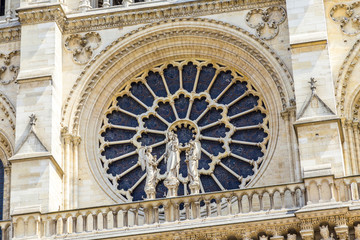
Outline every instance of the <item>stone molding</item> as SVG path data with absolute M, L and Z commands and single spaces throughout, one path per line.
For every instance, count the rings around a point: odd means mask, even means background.
M 57 4 L 55 5 L 48 5 L 40 7 L 28 8 L 21 8 L 17 10 L 20 23 L 25 25 L 26 24 L 36 24 L 50 22 L 56 22 L 61 30 L 65 29 L 64 28 L 64 25 L 66 21 L 66 17 L 61 5 Z
M 200 31 L 197 29 L 193 29 L 189 28 L 182 28 L 170 30 L 166 30 L 161 34 L 156 34 L 150 33 L 136 40 L 137 43 L 129 44 L 117 51 L 119 53 L 105 61 L 98 67 L 97 72 L 90 76 L 86 87 L 84 87 L 78 101 L 73 120 L 73 132 L 78 131 L 79 116 L 84 106 L 83 104 L 88 96 L 91 92 L 95 83 L 101 78 L 102 74 L 123 56 L 139 47 L 154 41 L 159 41 L 159 39 L 181 34 L 185 36 L 197 36 L 214 38 L 234 44 L 246 50 L 262 64 L 271 75 L 277 87 L 279 96 L 280 96 L 283 109 L 284 109 L 289 105 L 287 97 L 289 93 L 287 93 L 280 79 L 279 73 L 274 68 L 272 63 L 258 50 L 249 44 L 228 34 L 215 34 L 211 31 Z M 257 37 L 242 29 L 226 23 L 214 20 L 207 19 L 187 18 L 182 19 L 174 19 L 157 23 L 150 24 L 139 28 L 121 37 L 110 44 L 89 62 L 76 80 L 65 102 L 63 107 L 62 122 L 64 122 L 67 114 L 69 104 L 74 94 L 84 77 L 95 62 L 102 57 L 110 49 L 131 36 L 141 32 L 145 32 L 154 27 L 162 24 L 173 23 L 201 22 L 218 25 L 223 28 L 227 28 L 231 31 L 235 31 L 253 39 L 258 44 L 262 45 L 274 58 L 281 67 L 286 76 L 288 83 L 290 84 L 292 93 L 294 92 L 294 84 L 291 75 L 286 66 L 279 56 L 266 44 Z
M 19 41 L 21 37 L 21 27 L 19 26 L 13 26 L 15 27 L 5 28 L 0 29 L 0 43 L 3 43 L 15 41 Z

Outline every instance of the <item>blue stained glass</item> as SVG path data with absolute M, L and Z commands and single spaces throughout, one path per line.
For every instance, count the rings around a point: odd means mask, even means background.
M 119 184 L 118 187 L 119 190 L 124 189 L 125 191 L 131 188 L 145 173 L 145 171 L 142 171 L 140 166 L 135 169 L 127 174 L 127 177 L 125 177 L 119 180 L 118 183 Z M 144 179 L 143 181 L 145 181 Z
M 261 142 L 267 137 L 267 133 L 266 133 L 261 129 L 248 129 L 250 130 L 245 130 L 237 131 L 232 135 L 232 139 L 236 140 L 254 142 Z
M 223 159 L 222 158 L 222 163 L 231 169 L 236 173 L 241 176 L 245 178 L 250 175 L 252 175 L 254 174 L 253 170 L 253 166 L 246 162 L 240 160 L 233 157 L 227 157 Z
M 107 129 L 103 134 L 102 132 L 102 137 L 104 137 L 104 140 L 107 141 L 113 141 L 128 140 L 132 138 L 136 133 L 135 131 L 126 130 L 116 129 Z
M 122 159 L 118 161 L 115 161 L 109 164 L 109 168 L 107 171 L 107 173 L 111 174 L 114 176 L 120 173 L 125 171 L 135 165 L 138 161 L 138 155 L 136 154 L 133 155 Z
M 217 179 L 221 179 L 221 185 L 226 189 L 238 189 L 239 187 L 239 182 L 236 177 L 231 174 L 221 166 L 218 165 L 215 167 L 214 174 Z
M 211 154 L 214 154 L 212 155 L 216 156 L 220 153 L 223 153 L 225 151 L 223 147 L 223 143 L 215 141 L 201 140 L 201 147 Z
M 152 133 L 142 133 L 140 138 L 138 140 L 139 143 L 140 141 L 142 146 L 147 146 L 152 145 L 156 143 L 164 140 L 165 139 L 165 135 L 156 134 Z
M 231 152 L 235 154 L 246 158 L 250 160 L 258 160 L 258 158 L 263 156 L 263 154 L 260 147 L 247 145 L 243 144 L 238 144 L 232 143 L 234 144 L 230 144 L 230 148 Z
M 246 88 L 247 83 L 246 82 L 242 82 L 238 81 L 236 83 L 232 85 L 220 99 L 218 102 L 221 104 L 228 104 L 232 102 L 242 95 L 247 91 L 247 86 Z
M 125 96 L 117 98 L 118 104 L 119 107 L 127 111 L 138 115 L 143 113 L 147 110 L 143 107 L 133 99 L 131 97 L 127 96 Z
M 156 110 L 157 113 L 162 117 L 169 122 L 173 122 L 176 119 L 173 111 L 172 108 L 168 102 L 164 103 L 159 103 L 159 106 Z
M 183 88 L 189 92 L 192 92 L 193 90 L 194 85 L 196 76 L 197 74 L 197 67 L 191 62 L 190 61 L 187 65 L 183 66 L 182 73 L 183 84 Z
M 190 119 L 192 120 L 196 120 L 207 107 L 208 103 L 206 102 L 205 98 L 200 98 L 202 99 L 195 99 L 194 101 L 190 115 Z
M 165 69 L 164 70 L 164 76 L 166 80 L 170 93 L 173 94 L 180 88 L 179 75 L 179 71 L 177 67 L 170 65 Z
M 232 116 L 234 115 L 250 109 L 258 105 L 257 101 L 258 101 L 259 98 L 255 96 L 251 95 L 244 97 L 242 100 L 237 102 L 229 108 L 228 112 L 228 116 Z
M 131 152 L 136 150 L 136 147 L 133 145 L 129 143 L 130 144 L 118 144 L 105 147 L 105 151 L 101 153 L 104 156 L 108 159 L 114 158 Z
M 204 126 L 217 121 L 222 118 L 221 114 L 222 110 L 220 109 L 218 110 L 214 108 L 213 108 L 207 112 L 200 120 L 199 122 L 199 126 Z
M 198 72 L 197 67 L 192 61 L 182 66 L 182 82 L 184 90 L 188 92 L 184 94 L 176 91 L 180 88 L 180 75 L 178 66 L 168 65 L 163 72 L 165 81 L 170 93 L 169 97 L 160 73 L 149 71 L 145 83 L 133 79 L 129 89 L 133 96 L 123 95 L 115 100 L 109 108 L 116 104 L 122 109 L 136 115 L 146 113 L 147 116 L 137 119 L 123 112 L 116 110 L 106 115 L 108 122 L 117 126 L 117 129 L 106 125 L 106 120 L 101 127 L 106 129 L 101 135 L 104 141 L 112 142 L 117 141 L 136 140 L 143 146 L 147 146 L 162 142 L 159 146 L 153 148 L 152 154 L 159 159 L 165 153 L 166 139 L 165 133 L 170 129 L 177 134 L 180 143 L 183 147 L 192 139 L 199 136 L 196 131 L 210 124 L 218 124 L 200 131 L 200 139 L 202 151 L 198 169 L 208 170 L 213 162 L 204 152 L 208 153 L 216 157 L 225 152 L 225 143 L 219 142 L 218 138 L 224 138 L 230 130 L 223 123 L 217 123 L 222 117 L 222 107 L 226 108 L 228 104 L 232 103 L 228 110 L 229 117 L 251 109 L 258 105 L 259 97 L 251 94 L 237 101 L 247 90 L 247 82 L 243 81 L 232 82 L 234 71 L 220 72 L 216 77 L 210 89 L 209 84 L 214 78 L 216 71 L 212 64 L 201 67 L 196 92 L 201 93 L 209 89 L 209 95 L 200 99 L 198 95 L 189 95 L 193 90 L 196 77 Z M 139 149 L 130 143 L 115 144 L 113 143 L 102 150 L 101 154 L 107 159 L 122 158 L 109 164 L 108 174 L 118 175 L 129 169 L 134 168 L 120 179 L 118 189 L 127 190 L 131 188 L 131 193 L 134 201 L 143 200 L 146 196 L 144 191 L 145 183 L 145 178 L 139 181 L 143 177 L 145 172 L 137 165 L 139 156 L 136 152 Z M 267 121 L 265 127 L 236 131 L 229 137 L 233 140 L 249 142 L 263 143 L 267 148 L 268 140 L 264 141 L 267 136 L 263 128 L 270 127 Z M 260 147 L 232 142 L 229 146 L 232 154 L 251 160 L 257 160 L 265 155 Z M 254 166 L 233 156 L 229 156 L 218 160 L 240 176 L 246 177 L 254 174 Z M 234 118 L 229 122 L 235 127 L 242 127 L 256 125 L 264 122 L 266 115 L 258 110 L 254 110 L 242 116 Z M 241 182 L 225 168 L 215 163 L 214 176 L 225 189 L 237 189 Z M 222 190 L 211 175 L 199 175 L 205 192 L 218 191 Z M 154 105 L 155 98 L 146 85 L 146 82 L 157 97 L 164 97 L 169 101 L 173 101 L 174 107 L 168 102 L 158 102 L 154 113 L 152 108 L 146 108 L 142 105 L 150 107 Z M 185 161 L 185 150 L 181 150 L 181 156 L 179 172 L 182 177 L 187 177 L 187 165 Z M 165 198 L 167 190 L 162 180 L 156 186 L 156 198 Z M 164 158 L 157 166 L 161 175 L 166 174 L 166 164 Z M 217 98 L 219 104 L 223 104 L 221 108 L 209 107 L 207 102 Z M 184 185 L 180 182 L 177 195 L 184 195 Z M 139 126 L 144 126 L 140 138 L 134 139 L 135 133 L 139 131 Z M 128 153 L 133 154 L 125 158 L 120 157 Z M 190 97 L 193 103 L 189 112 Z M 190 111 L 189 119 L 185 118 Z M 132 129 L 126 129 L 126 127 L 135 127 Z M 191 192 L 188 185 L 187 192 Z M 233 84 L 225 91 L 228 85 Z M 265 110 L 265 105 L 261 103 Z M 198 126 L 193 128 L 193 124 Z
M 254 125 L 261 123 L 262 123 L 266 115 L 261 113 L 262 112 L 252 112 L 245 115 L 234 119 L 230 121 L 235 127 L 240 127 Z
M 140 82 L 141 83 L 133 83 L 131 84 L 131 88 L 130 90 L 132 94 L 136 97 L 142 102 L 148 106 L 151 107 L 153 104 L 154 99 L 150 92 L 144 84 Z
M 216 70 L 210 63 L 210 65 L 203 67 L 202 68 L 200 73 L 197 87 L 196 92 L 199 93 L 204 91 L 207 90 L 208 87 L 210 83 L 215 75 Z
M 148 84 L 155 94 L 160 97 L 166 97 L 167 95 L 166 89 L 163 83 L 162 77 L 161 77 L 159 73 L 149 72 L 148 76 L 146 77 L 147 81 Z
M 159 130 L 163 130 L 163 131 L 167 130 L 167 126 L 159 119 L 156 117 L 152 115 L 148 118 L 144 119 L 144 126 L 149 129 Z
M 191 131 L 193 130 L 188 128 L 182 127 L 175 131 L 175 132 L 177 135 L 180 143 L 184 144 L 189 142 L 192 139 L 194 139 L 194 134 L 196 134 Z
M 209 163 L 210 164 L 212 160 L 205 154 L 203 153 L 202 152 L 201 157 L 199 161 L 199 165 L 198 168 L 200 169 L 205 168 L 203 169 L 208 170 L 210 167 Z
M 204 188 L 205 192 L 214 192 L 219 191 L 221 190 L 211 176 L 207 175 L 201 175 L 200 178 Z
M 187 98 L 183 95 L 180 95 L 178 99 L 175 99 L 175 105 L 177 113 L 180 118 L 185 118 L 186 116 L 189 103 L 189 98 Z
M 213 99 L 217 99 L 216 98 L 231 82 L 233 78 L 232 74 L 231 76 L 231 71 L 226 71 L 228 72 L 220 72 L 216 78 L 216 79 L 213 85 L 210 90 L 210 94 Z
M 121 112 L 115 112 L 115 111 L 111 113 L 107 115 L 107 116 L 109 123 L 116 125 L 127 126 L 134 127 L 138 126 L 138 122 L 137 119 L 126 114 Z
M 204 136 L 216 137 L 215 138 L 221 137 L 225 137 L 227 131 L 228 133 L 229 129 L 225 127 L 225 124 L 220 124 L 213 127 L 206 129 L 200 132 Z

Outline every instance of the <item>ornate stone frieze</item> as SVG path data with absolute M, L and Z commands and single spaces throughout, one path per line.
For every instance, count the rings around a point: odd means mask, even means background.
M 349 4 L 335 4 L 330 11 L 330 15 L 331 19 L 340 25 L 341 30 L 344 34 L 351 35 L 357 35 L 360 31 L 360 1 L 359 1 Z
M 81 34 L 83 35 L 78 34 L 74 34 L 67 37 L 65 41 L 65 47 L 68 51 L 72 53 L 74 61 L 79 64 L 84 64 L 86 63 L 92 58 L 93 54 L 93 50 L 97 49 L 100 45 L 101 43 L 101 39 L 100 34 L 99 34 L 95 32 L 89 32 L 91 33 Z
M 285 4 L 285 1 L 279 0 L 275 1 L 265 0 L 256 1 L 256 2 L 249 0 L 241 1 L 235 0 L 223 1 L 219 2 L 219 1 L 208 0 L 206 1 L 202 1 L 182 2 L 178 4 L 166 5 L 153 7 L 153 6 L 141 9 L 125 11 L 103 15 L 94 15 L 86 18 L 82 17 L 72 18 L 68 19 L 65 25 L 65 31 L 69 32 L 90 31 L 98 29 L 110 28 L 131 25 L 155 22 L 171 18 L 197 16 L 222 13 L 236 11 L 254 8 L 260 8 Z
M 19 56 L 19 50 L 15 50 L 7 54 L 1 53 L 0 54 L 0 65 L 1 63 L 0 72 L 0 82 L 3 84 L 8 84 L 12 82 L 17 78 L 19 67 L 19 59 L 14 59 Z
M 252 28 L 256 29 L 256 35 L 260 38 L 264 40 L 268 40 L 272 39 L 276 37 L 279 31 L 279 26 L 285 21 L 286 17 L 286 11 L 283 7 L 279 6 L 270 7 L 265 9 L 261 9 L 257 8 L 252 10 L 248 12 L 245 19 L 247 24 Z
M 17 26 L 15 27 L 0 29 L 0 42 L 3 43 L 13 41 L 19 41 L 21 36 L 21 30 L 20 26 Z
M 61 30 L 63 29 L 66 19 L 66 17 L 61 5 L 55 4 L 57 5 L 53 5 L 44 7 L 33 8 L 19 9 L 18 14 L 19 20 L 21 24 L 34 24 L 48 22 L 56 22 Z

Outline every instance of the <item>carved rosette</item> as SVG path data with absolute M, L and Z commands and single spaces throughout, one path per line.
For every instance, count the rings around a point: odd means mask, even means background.
M 265 9 L 254 9 L 248 12 L 245 19 L 248 26 L 256 30 L 256 35 L 260 38 L 264 40 L 270 40 L 276 37 L 279 31 L 279 26 L 285 21 L 286 17 L 286 11 L 283 7 L 279 6 L 270 7 Z
M 334 22 L 338 23 L 340 26 L 341 30 L 344 34 L 351 35 L 357 35 L 360 31 L 360 1 L 358 1 L 351 4 L 338 4 L 334 5 L 330 11 L 330 16 Z
M 72 53 L 74 61 L 79 64 L 84 64 L 88 62 L 92 57 L 93 55 L 93 51 L 99 47 L 101 43 L 101 38 L 99 34 L 95 32 L 91 32 L 83 35 L 77 34 L 73 34 L 67 37 L 65 41 L 65 47 L 68 51 Z
M 18 74 L 19 68 L 19 60 L 20 62 L 19 56 L 19 52 L 20 51 L 16 50 L 6 54 L 0 53 L 0 82 L 3 84 L 8 84 L 16 80 Z

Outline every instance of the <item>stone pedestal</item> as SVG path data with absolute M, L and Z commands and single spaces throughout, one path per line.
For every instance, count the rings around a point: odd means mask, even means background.
M 190 187 L 191 194 L 199 194 L 200 192 L 200 187 L 199 183 L 191 183 L 193 184 L 189 184 L 189 189 Z
M 176 179 L 172 179 L 168 180 L 169 179 L 165 180 L 164 184 L 165 186 L 168 190 L 167 197 L 175 197 L 177 196 L 177 192 L 179 184 L 179 181 Z
M 145 189 L 145 191 L 147 198 L 147 199 L 151 200 L 149 199 L 155 199 L 156 197 L 156 190 L 153 188 L 147 188 L 149 189 Z

